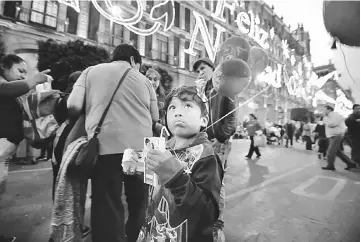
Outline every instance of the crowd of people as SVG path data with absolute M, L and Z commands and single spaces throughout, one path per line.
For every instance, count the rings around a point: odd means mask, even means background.
M 251 113 L 243 125 L 247 132 L 247 135 L 250 139 L 250 148 L 246 158 L 251 158 L 254 151 L 259 159 L 261 155 L 258 147 L 254 145 L 254 141 L 255 135 L 263 135 L 267 137 L 268 144 L 272 144 L 275 142 L 282 146 L 285 141 L 285 147 L 293 146 L 293 141 L 305 143 L 305 149 L 310 151 L 318 146 L 318 158 L 323 159 L 327 161 L 327 166 L 321 168 L 325 170 L 335 170 L 334 164 L 336 156 L 338 157 L 347 165 L 345 169 L 349 170 L 357 167 L 360 163 L 360 104 L 353 104 L 353 111 L 346 120 L 339 114 L 335 112 L 332 104 L 326 104 L 324 110 L 317 123 L 312 123 L 311 118 L 307 118 L 307 122 L 288 120 L 284 125 L 278 124 L 274 124 L 267 119 L 264 130 L 259 123 L 255 115 Z M 351 157 L 347 156 L 344 152 L 344 144 L 348 145 L 351 149 Z M 256 134 L 257 130 L 260 133 Z
M 225 242 L 223 235 L 226 185 L 224 177 L 232 144 L 232 138 L 236 131 L 237 121 L 234 110 L 237 106 L 232 99 L 219 95 L 213 86 L 212 79 L 215 65 L 209 58 L 202 58 L 194 63 L 193 70 L 198 76 L 195 86 L 178 87 L 166 94 L 162 85 L 161 76 L 153 67 L 141 74 L 142 59 L 137 49 L 127 43 L 115 47 L 111 62 L 99 64 L 73 73 L 68 77 L 68 89 L 62 90 L 54 108 L 54 116 L 58 124 L 56 132 L 45 139 L 40 158 L 51 159 L 53 171 L 53 203 L 51 231 L 49 242 L 62 241 L 79 241 L 90 234 L 93 242 L 136 241 L 205 241 Z M 326 170 L 335 170 L 335 157 L 339 156 L 347 165 L 346 169 L 355 168 L 359 160 L 360 105 L 354 105 L 354 111 L 346 121 L 334 111 L 332 105 L 326 105 L 324 115 L 315 126 L 309 119 L 305 124 L 289 120 L 283 125 L 273 125 L 269 121 L 263 129 L 254 113 L 249 115 L 243 125 L 250 139 L 250 147 L 246 158 L 251 159 L 254 153 L 261 159 L 262 135 L 268 143 L 277 142 L 292 147 L 294 138 L 298 143 L 300 136 L 306 144 L 306 150 L 312 150 L 317 140 L 319 157 L 327 160 Z M 24 110 L 21 96 L 34 92 L 36 86 L 49 80 L 49 70 L 43 71 L 28 80 L 26 62 L 16 55 L 5 55 L 0 58 L 0 111 L 5 118 L 0 118 L 0 195 L 4 191 L 7 170 L 5 162 L 11 160 L 24 136 L 23 128 Z M 150 137 L 162 137 L 164 128 L 168 130 L 165 153 L 151 146 L 145 157 L 147 168 L 156 174 L 160 183 L 155 187 L 144 183 L 142 172 L 131 166 L 125 171 L 122 165 L 127 149 L 142 150 Z M 91 225 L 86 225 L 84 219 L 87 181 L 91 178 Z M 342 151 L 343 141 L 352 147 L 352 158 L 347 157 Z M 82 156 L 86 148 L 95 148 L 87 151 L 94 156 Z M 128 219 L 125 220 L 125 202 L 127 203 Z M 123 189 L 126 199 L 122 199 Z M 91 164 L 90 169 L 85 164 Z
M 234 101 L 227 97 L 220 96 L 213 87 L 212 78 L 215 67 L 213 62 L 207 58 L 202 58 L 194 64 L 193 69 L 199 76 L 198 85 L 179 87 L 166 94 L 162 86 L 160 74 L 153 68 L 148 69 L 145 74 L 140 73 L 142 59 L 137 49 L 127 44 L 121 44 L 115 48 L 111 62 L 96 65 L 69 75 L 68 89 L 62 91 L 54 109 L 54 116 L 59 125 L 56 132 L 47 139 L 47 144 L 42 147 L 41 159 L 48 158 L 50 152 L 53 171 L 53 191 L 52 230 L 49 241 L 77 241 L 91 233 L 92 242 L 121 241 L 152 241 L 156 239 L 184 241 L 224 241 L 223 227 L 224 223 L 223 213 L 225 208 L 225 185 L 223 177 L 227 167 L 227 160 L 231 147 L 231 139 L 236 129 L 236 118 L 234 113 L 225 117 L 223 116 L 235 108 Z M 6 179 L 6 161 L 13 159 L 20 142 L 24 139 L 23 126 L 24 111 L 21 96 L 36 92 L 35 87 L 49 80 L 49 71 L 40 72 L 31 79 L 27 79 L 26 62 L 17 56 L 12 54 L 1 57 L 0 102 L 0 110 L 8 119 L 0 118 L 0 156 L 1 172 L 0 181 L 2 188 Z M 123 171 L 122 161 L 125 149 L 142 150 L 145 137 L 159 137 L 164 126 L 169 132 L 165 153 L 155 149 L 148 151 L 146 156 L 147 168 L 157 174 L 160 182 L 156 188 L 146 184 L 133 166 Z M 79 158 L 84 150 L 84 145 L 90 145 L 95 138 L 97 142 L 97 154 L 90 170 L 86 170 L 84 161 Z M 91 225 L 85 225 L 84 218 L 87 179 L 91 178 Z M 124 202 L 127 202 L 128 218 L 125 224 Z M 122 200 L 123 187 L 126 200 Z M 7 241 L 15 241 L 12 237 Z

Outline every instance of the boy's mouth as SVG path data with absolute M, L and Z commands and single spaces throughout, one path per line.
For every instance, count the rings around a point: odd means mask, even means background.
M 185 122 L 181 120 L 176 120 L 172 123 L 177 124 L 185 124 Z

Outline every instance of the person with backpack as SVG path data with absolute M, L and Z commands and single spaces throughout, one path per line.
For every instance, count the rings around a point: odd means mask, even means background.
M 27 93 L 38 85 L 46 82 L 48 78 L 46 74 L 49 70 L 36 74 L 33 78 L 26 79 L 27 69 L 26 62 L 19 56 L 11 54 L 0 56 L 0 111 L 1 117 L 7 117 L 5 118 L 0 118 L 0 195 L 5 191 L 5 181 L 8 169 L 5 161 L 9 160 L 16 152 L 18 145 L 24 139 L 23 128 L 23 114 L 21 104 L 17 98 Z M 4 239 L 4 241 L 15 241 L 15 238 L 6 238 L 0 235 L 0 238 Z

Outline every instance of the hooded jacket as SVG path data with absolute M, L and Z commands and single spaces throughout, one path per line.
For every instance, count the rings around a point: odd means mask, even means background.
M 210 112 L 209 113 L 209 125 L 217 121 L 231 111 L 235 109 L 235 103 L 231 101 L 228 97 L 218 95 L 217 91 L 213 90 L 213 84 L 211 79 L 206 85 L 205 92 L 208 99 Z M 220 143 L 224 143 L 235 133 L 236 129 L 236 112 L 234 112 L 229 115 L 211 127 L 206 130 L 209 140 L 216 138 Z
M 147 210 L 146 220 L 140 235 L 140 241 L 147 242 L 162 238 L 166 241 L 191 242 L 212 242 L 213 238 L 212 233 L 207 234 L 204 230 L 210 227 L 217 219 L 219 215 L 219 209 L 218 204 L 223 172 L 220 163 L 215 156 L 211 145 L 207 138 L 206 133 L 201 132 L 196 137 L 195 141 L 189 147 L 178 150 L 172 150 L 175 143 L 173 139 L 167 142 L 167 146 L 174 156 L 161 164 L 155 171 L 158 176 L 161 185 L 152 189 L 150 196 L 149 206 Z

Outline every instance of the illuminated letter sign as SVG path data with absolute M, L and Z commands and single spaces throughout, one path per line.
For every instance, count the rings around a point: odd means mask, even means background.
M 160 28 L 164 19 L 164 31 L 169 31 L 173 26 L 175 18 L 175 11 L 174 0 L 162 0 L 153 6 L 149 15 L 150 19 L 153 24 L 149 29 L 141 29 L 135 26 L 143 17 L 146 6 L 146 0 L 134 0 L 137 4 L 136 11 L 133 17 L 124 19 L 118 11 L 114 11 L 113 0 L 91 0 L 94 6 L 99 12 L 99 13 L 112 22 L 122 25 L 136 34 L 143 36 L 148 36 L 157 32 Z M 254 39 L 260 46 L 266 49 L 270 47 L 267 41 L 269 36 L 272 40 L 274 36 L 274 32 L 273 27 L 269 33 L 259 27 L 260 21 L 258 16 L 254 16 L 253 12 L 240 12 L 236 17 L 236 23 L 240 31 Z M 185 52 L 191 55 L 196 55 L 193 49 L 196 37 L 199 31 L 204 39 L 205 47 L 209 57 L 213 60 L 215 59 L 215 54 L 220 43 L 220 34 L 226 31 L 224 28 L 219 25 L 215 24 L 217 31 L 217 36 L 215 40 L 210 35 L 203 16 L 193 11 L 196 21 L 196 25 L 193 30 L 192 37 L 189 48 Z M 222 22 L 226 22 L 224 15 L 225 8 L 229 8 L 231 16 L 233 15 L 236 7 L 243 4 L 241 1 L 233 0 L 231 4 L 227 3 L 227 0 L 218 0 L 215 8 L 215 12 L 211 15 L 213 18 Z M 80 12 L 79 0 L 58 0 L 59 2 L 71 7 Z M 283 44 L 284 54 L 286 58 L 289 58 L 288 45 L 286 41 Z
M 213 45 L 211 36 L 210 35 L 204 17 L 198 13 L 194 11 L 193 12 L 194 17 L 195 15 L 196 22 L 192 35 L 190 43 L 189 48 L 184 50 L 185 53 L 195 56 L 196 54 L 193 49 L 194 47 L 195 41 L 199 31 L 200 31 L 202 38 L 203 38 L 205 47 L 209 57 L 212 61 L 214 61 L 218 46 L 219 46 L 221 33 L 225 32 L 226 30 L 222 27 L 218 25 L 215 25 L 217 29 L 217 36 L 214 45 Z

